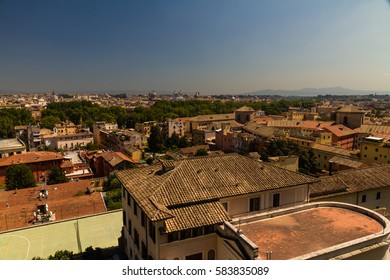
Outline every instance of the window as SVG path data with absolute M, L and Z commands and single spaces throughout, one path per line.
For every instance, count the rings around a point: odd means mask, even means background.
M 363 203 L 367 201 L 367 199 L 366 195 L 362 195 L 362 199 L 361 202 Z
M 156 228 L 152 221 L 149 220 L 148 222 L 149 224 L 148 223 L 149 231 L 149 236 L 155 244 L 156 240 Z
M 376 157 L 373 159 L 378 160 L 378 158 Z
M 381 197 L 381 192 L 377 192 L 376 194 L 376 198 L 378 201 Z
M 207 256 L 208 260 L 215 260 L 215 258 L 216 254 L 214 249 L 212 249 L 208 251 Z
M 147 250 L 146 246 L 144 242 L 141 242 L 141 249 L 142 255 L 142 259 L 147 259 Z
M 141 213 L 141 223 L 142 227 L 145 227 L 146 225 L 146 215 L 142 210 Z
M 127 192 L 127 205 L 130 206 L 131 206 L 131 200 L 129 192 Z
M 128 232 L 131 237 L 131 235 L 132 231 L 131 233 L 132 224 L 130 219 L 128 219 Z
M 222 204 L 222 205 L 227 212 L 228 210 L 228 204 L 229 203 L 225 202 L 223 203 Z
M 138 250 L 139 250 L 139 235 L 136 229 L 134 229 L 134 243 Z
M 178 232 L 172 232 L 174 233 L 169 233 L 168 236 L 168 242 L 170 242 L 177 241 L 178 239 Z
M 180 240 L 186 239 L 191 237 L 191 230 L 182 230 L 180 233 Z
M 250 198 L 250 204 L 249 209 L 250 213 L 252 211 L 256 211 L 260 210 L 260 198 L 258 197 L 254 198 Z
M 280 194 L 278 193 L 276 194 L 274 194 L 273 197 L 273 207 L 279 207 L 280 205 Z
M 378 148 L 375 148 L 375 152 L 378 152 Z
M 137 204 L 134 200 L 133 207 L 133 212 L 136 217 L 137 215 Z
M 202 229 L 203 228 L 200 227 L 192 229 L 192 237 L 194 237 L 201 236 L 202 234 Z
M 367 146 L 364 146 L 364 149 L 367 150 Z
M 191 255 L 185 257 L 186 260 L 201 260 L 203 259 L 202 254 L 203 253 L 199 253 Z
M 208 225 L 210 226 L 205 226 L 204 229 L 204 234 L 207 235 L 205 234 L 210 234 L 214 232 L 214 225 Z
M 122 211 L 123 225 L 126 226 L 126 219 L 127 221 L 126 215 L 126 211 L 124 210 Z

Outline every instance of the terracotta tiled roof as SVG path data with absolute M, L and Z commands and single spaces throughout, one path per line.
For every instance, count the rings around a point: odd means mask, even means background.
M 51 161 L 54 160 L 63 160 L 63 156 L 57 153 L 51 152 L 46 152 L 42 151 L 40 152 L 32 152 L 25 154 L 19 154 L 13 155 L 9 157 L 0 159 L 0 166 L 8 166 L 12 164 L 25 164 L 37 162 Z
M 356 132 L 353 130 L 341 124 L 336 125 L 330 126 L 329 126 L 325 128 L 327 130 L 338 137 L 348 136 L 351 135 L 351 136 L 355 134 Z
M 205 115 L 201 115 L 185 119 L 188 121 L 219 121 L 230 120 L 234 120 L 235 118 L 235 114 L 233 113 L 229 114 L 221 114 Z
M 390 165 L 380 165 L 382 166 L 366 167 L 368 168 L 346 170 L 332 176 L 327 177 L 323 177 L 317 182 L 311 185 L 311 199 L 313 200 L 350 193 L 390 186 L 389 176 L 390 172 Z
M 0 192 L 0 231 L 29 226 L 33 225 L 33 212 L 37 209 L 37 205 L 48 204 L 49 210 L 55 213 L 56 221 L 100 213 L 105 212 L 106 210 L 104 202 L 100 193 L 96 192 L 91 194 L 85 194 L 90 184 L 90 180 L 80 180 L 61 184 L 49 185 L 42 187 L 38 187 L 22 189 L 16 191 L 4 191 Z M 48 199 L 39 200 L 39 194 L 42 189 L 48 190 Z M 7 203 L 8 208 L 4 207 Z
M 170 218 L 177 218 L 176 223 L 184 224 L 180 219 L 185 218 L 174 216 L 183 213 L 179 208 L 217 201 L 221 198 L 246 194 L 304 184 L 311 183 L 318 179 L 270 165 L 258 162 L 246 157 L 234 154 L 206 157 L 201 157 L 174 162 L 174 169 L 165 173 L 160 164 L 140 169 L 131 169 L 120 171 L 115 174 L 152 221 Z M 213 211 L 214 223 L 220 221 L 221 213 Z
M 329 162 L 333 162 L 333 163 L 341 165 L 346 166 L 353 168 L 359 168 L 365 165 L 367 165 L 366 163 L 358 160 L 346 157 L 340 156 L 335 156 L 330 159 L 329 158 Z
M 244 126 L 243 129 L 244 130 L 252 134 L 259 136 L 268 137 L 272 137 L 274 133 L 274 128 L 263 125 L 253 122 L 251 122 Z
M 332 153 L 336 155 L 351 156 L 351 151 L 349 150 L 338 147 L 321 144 L 314 144 L 312 147 L 312 149 Z
M 331 126 L 334 122 L 328 122 L 308 121 L 303 121 L 283 120 L 270 120 L 272 121 L 267 121 L 267 126 L 274 127 L 289 127 L 294 128 L 292 127 L 301 128 L 309 128 L 321 130 L 322 128 Z
M 96 157 L 101 157 L 112 166 L 115 166 L 119 164 L 124 161 L 130 162 L 134 162 L 131 159 L 122 153 L 120 152 L 106 152 L 101 154 L 100 154 Z
M 337 112 L 354 113 L 366 113 L 363 110 L 355 106 L 346 106 L 338 110 L 337 111 Z
M 246 112 L 250 111 L 252 112 L 256 111 L 252 108 L 247 106 L 242 106 L 244 107 L 241 107 L 234 111 L 242 112 Z
M 165 227 L 167 233 L 178 231 L 191 228 L 194 228 L 221 223 L 229 219 L 227 214 L 221 203 L 217 202 L 211 202 L 209 203 L 202 203 L 194 205 L 183 207 L 171 209 L 173 217 L 165 221 Z
M 375 134 L 390 134 L 390 126 L 388 125 L 370 125 L 364 124 L 360 127 L 355 129 L 356 132 L 366 133 Z

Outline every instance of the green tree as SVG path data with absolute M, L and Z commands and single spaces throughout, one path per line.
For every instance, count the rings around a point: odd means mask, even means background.
M 58 166 L 54 166 L 51 170 L 50 174 L 49 175 L 47 183 L 48 185 L 64 183 L 68 182 L 69 180 Z
M 73 252 L 72 251 L 64 250 L 58 250 L 60 251 L 56 251 L 54 255 L 51 255 L 46 258 L 41 257 L 37 256 L 33 257 L 32 260 L 72 260 L 73 256 Z
M 292 142 L 287 141 L 278 139 L 274 140 L 271 140 L 268 144 L 261 156 L 263 161 L 268 161 L 268 157 L 279 156 L 284 156 L 299 155 L 299 172 L 309 174 L 314 174 L 316 171 L 316 159 L 314 154 L 312 150 L 307 151 L 301 150 L 298 145 Z
M 104 258 L 103 252 L 101 248 L 97 247 L 95 249 L 91 246 L 90 246 L 85 249 L 85 250 L 82 254 L 84 260 L 103 260 Z
M 21 189 L 26 188 L 33 187 L 37 186 L 35 181 L 34 176 L 31 170 L 27 165 L 23 164 L 19 164 L 17 165 L 11 165 L 7 167 L 6 172 L 6 186 L 7 190 Z
M 150 151 L 154 153 L 156 153 L 161 152 L 164 148 L 164 140 L 158 127 L 159 126 L 152 126 L 151 131 L 150 137 L 148 139 L 148 146 Z
M 301 151 L 300 150 L 299 157 L 299 172 L 309 174 L 314 174 L 316 171 L 316 159 L 314 154 L 312 150 L 307 151 L 309 152 Z
M 115 175 L 111 175 L 105 183 L 102 190 L 106 192 L 105 199 L 106 206 L 108 210 L 120 209 L 122 206 L 122 201 L 121 184 Z
M 52 130 L 56 124 L 61 122 L 61 119 L 59 117 L 55 116 L 44 116 L 46 117 L 42 117 L 40 125 L 41 127 L 46 128 Z
M 195 156 L 204 156 L 208 155 L 208 151 L 205 149 L 198 149 L 195 154 Z
M 99 150 L 99 145 L 91 142 L 90 142 L 85 146 L 85 150 L 86 149 L 89 151 Z

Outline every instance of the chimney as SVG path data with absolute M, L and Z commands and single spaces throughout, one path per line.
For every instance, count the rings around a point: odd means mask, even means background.
M 168 161 L 163 161 L 162 164 L 162 168 L 163 172 L 167 172 L 174 169 L 175 168 L 174 161 L 170 160 L 166 160 Z

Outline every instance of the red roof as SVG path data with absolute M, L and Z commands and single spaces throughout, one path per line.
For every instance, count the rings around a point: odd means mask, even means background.
M 13 155 L 9 157 L 0 159 L 0 166 L 8 166 L 14 164 L 25 164 L 39 162 L 58 160 L 62 160 L 64 159 L 62 155 L 54 152 L 49 152 L 42 151 L 38 152 L 32 152 L 25 154 L 19 154 Z
M 24 189 L 20 189 L 16 191 L 6 191 L 0 192 L 0 231 L 29 226 L 33 225 L 34 218 L 33 213 L 37 209 L 37 205 L 48 204 L 49 208 L 55 215 L 55 221 L 100 213 L 106 211 L 105 205 L 100 193 L 86 194 L 87 189 L 90 185 L 90 180 L 82 180 L 73 182 L 37 187 Z M 48 191 L 48 199 L 39 200 L 39 192 L 44 189 Z
M 350 135 L 354 135 L 356 132 L 353 130 L 341 124 L 337 125 L 335 125 L 324 128 L 327 130 L 338 137 L 341 137 Z

